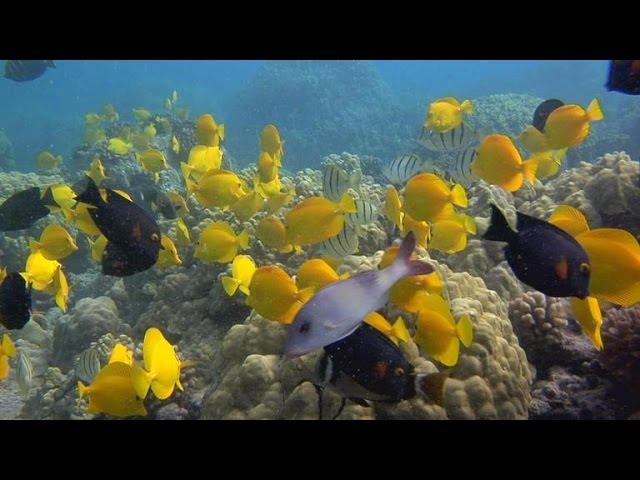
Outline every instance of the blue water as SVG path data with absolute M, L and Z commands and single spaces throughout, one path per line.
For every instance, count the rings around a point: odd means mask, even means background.
M 123 119 L 132 118 L 131 109 L 138 106 L 161 112 L 164 99 L 174 88 L 180 93 L 182 105 L 190 106 L 192 117 L 209 111 L 223 122 L 233 98 L 260 68 L 264 61 L 57 61 L 57 69 L 47 71 L 44 76 L 32 82 L 16 83 L 6 80 L 0 81 L 0 129 L 4 130 L 13 143 L 16 160 L 21 170 L 31 170 L 36 153 L 46 149 L 69 157 L 80 142 L 83 129 L 83 115 L 90 111 L 99 111 L 105 103 L 112 103 Z M 572 102 L 587 103 L 594 95 L 603 95 L 608 62 L 604 61 L 475 61 L 377 61 L 373 63 L 396 96 L 403 102 L 416 102 L 426 107 L 429 101 L 442 96 L 473 97 L 496 93 L 526 93 L 542 97 L 559 97 Z

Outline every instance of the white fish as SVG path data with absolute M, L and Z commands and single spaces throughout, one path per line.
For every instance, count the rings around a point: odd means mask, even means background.
M 346 226 L 339 234 L 320 243 L 319 250 L 329 255 L 337 258 L 341 258 L 346 256 L 355 254 L 358 250 L 359 246 L 359 240 L 356 229 Z
M 99 372 L 101 368 L 98 352 L 93 348 L 88 348 L 81 353 L 76 364 L 76 376 L 85 383 L 90 384 Z
M 32 383 L 33 377 L 33 366 L 30 358 L 27 353 L 23 351 L 19 351 L 18 353 L 16 371 L 16 379 L 21 391 L 25 395 L 27 395 L 30 389 Z
M 289 328 L 284 350 L 285 355 L 292 357 L 302 355 L 335 342 L 350 335 L 362 322 L 368 313 L 382 308 L 388 301 L 389 289 L 399 280 L 407 276 L 425 275 L 435 271 L 432 266 L 421 261 L 410 260 L 416 242 L 414 232 L 409 232 L 402 242 L 394 262 L 383 270 L 370 270 L 356 274 L 348 279 L 331 283 L 313 296 L 300 310 Z
M 350 176 L 341 168 L 334 164 L 330 164 L 325 166 L 323 170 L 323 196 L 337 203 L 341 199 L 343 194 L 350 188 L 357 188 L 361 179 L 361 173 L 359 170 L 355 172 Z
M 433 130 L 427 127 L 423 126 L 417 141 L 421 145 L 427 149 L 442 152 L 449 152 L 462 149 L 475 142 L 479 141 L 479 136 L 473 127 L 471 127 L 463 122 L 457 127 L 447 132 L 443 133 Z
M 417 174 L 429 169 L 429 163 L 424 160 L 416 153 L 402 153 L 383 168 L 383 173 L 390 182 L 395 185 L 399 185 L 404 183 L 409 179 Z
M 378 214 L 378 209 L 372 204 L 374 203 L 364 200 L 355 200 L 356 208 L 356 212 L 346 214 L 345 218 L 347 223 L 352 226 L 357 226 L 370 224 L 377 220 Z

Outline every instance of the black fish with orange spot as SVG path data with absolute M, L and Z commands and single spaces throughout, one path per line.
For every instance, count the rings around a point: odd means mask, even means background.
M 0 231 L 15 231 L 29 228 L 38 220 L 49 215 L 50 211 L 43 202 L 41 198 L 41 190 L 37 187 L 33 187 L 14 194 L 5 200 L 0 206 Z
M 362 324 L 354 333 L 338 341 L 324 347 L 324 353 L 318 363 L 316 371 L 317 388 L 320 396 L 320 411 L 322 411 L 322 390 L 328 387 L 340 394 L 344 398 L 340 410 L 334 417 L 339 416 L 347 399 L 368 407 L 368 401 L 396 402 L 414 397 L 418 393 L 439 404 L 443 404 L 443 388 L 447 373 L 425 374 L 415 374 L 412 366 L 406 359 L 399 348 L 385 335 L 368 324 Z
M 633 95 L 640 95 L 640 60 L 614 60 L 610 62 L 608 80 L 606 86 L 608 90 Z
M 558 99 L 548 99 L 541 103 L 536 109 L 534 113 L 532 124 L 535 128 L 541 132 L 544 132 L 544 128 L 547 120 L 551 113 L 560 107 L 564 105 L 564 102 Z
M 98 188 L 93 180 L 88 177 L 86 190 L 75 199 L 94 207 L 89 209 L 89 213 L 100 231 L 107 238 L 108 243 L 102 258 L 102 269 L 104 274 L 122 277 L 132 275 L 152 267 L 157 261 L 161 244 L 161 233 L 158 225 L 152 215 L 143 208 L 123 197 L 113 190 L 106 188 L 106 202 L 101 196 Z
M 9 272 L 0 285 L 0 322 L 5 328 L 10 330 L 17 329 L 22 329 L 31 318 L 31 309 L 32 305 L 31 294 L 31 284 L 27 284 L 23 276 L 16 272 Z
M 485 240 L 506 242 L 505 256 L 511 268 L 518 279 L 529 286 L 549 296 L 558 297 L 576 297 L 584 300 L 589 294 L 589 284 L 591 268 L 587 253 L 574 238 L 563 230 L 548 222 L 517 212 L 517 231 L 512 230 L 501 211 L 492 203 L 491 225 L 483 237 Z

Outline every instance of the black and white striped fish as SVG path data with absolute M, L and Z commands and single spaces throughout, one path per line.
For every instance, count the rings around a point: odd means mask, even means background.
M 355 200 L 356 212 L 346 214 L 346 222 L 351 226 L 355 227 L 356 226 L 365 225 L 375 222 L 378 216 L 378 209 L 372 204 L 374 203 L 364 200 Z
M 88 348 L 81 353 L 76 364 L 76 376 L 85 383 L 90 384 L 101 369 L 99 355 L 96 349 L 92 348 Z
M 413 153 L 404 153 L 397 157 L 390 163 L 385 166 L 383 170 L 384 175 L 392 184 L 397 185 L 402 184 L 415 175 L 429 168 L 429 162 L 424 161 L 418 154 L 411 152 Z
M 43 75 L 48 68 L 55 68 L 54 62 L 49 60 L 8 60 L 5 64 L 5 78 L 18 82 L 23 82 L 33 80 Z
M 334 257 L 341 258 L 346 256 L 355 254 L 358 250 L 359 246 L 359 240 L 356 228 L 346 226 L 339 234 L 320 243 L 319 247 L 319 251 Z
M 462 149 L 479 140 L 479 136 L 476 130 L 463 122 L 457 127 L 447 132 L 442 133 L 424 126 L 422 128 L 419 136 L 417 142 L 427 149 L 442 152 L 450 152 Z
M 17 359 L 16 372 L 16 380 L 18 384 L 20 389 L 24 395 L 27 395 L 30 389 L 32 383 L 33 375 L 33 368 L 31 360 L 27 353 L 23 351 L 19 351 Z
M 442 163 L 441 168 L 447 178 L 466 187 L 475 179 L 471 171 L 471 164 L 477 157 L 477 147 L 470 147 L 457 153 L 453 156 L 448 158 Z
M 323 172 L 323 196 L 335 202 L 339 201 L 344 193 L 350 188 L 357 188 L 361 179 L 361 173 L 359 170 L 350 175 L 349 175 L 341 168 L 334 164 L 325 165 Z

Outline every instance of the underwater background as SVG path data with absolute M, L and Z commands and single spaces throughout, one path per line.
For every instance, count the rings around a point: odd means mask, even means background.
M 389 213 L 388 188 L 394 183 L 400 192 L 410 176 L 391 182 L 386 168 L 403 154 L 414 152 L 429 105 L 446 96 L 474 103 L 468 119 L 483 135 L 502 134 L 515 139 L 530 124 L 537 106 L 550 97 L 585 106 L 598 97 L 605 119 L 592 123 L 588 137 L 568 150 L 557 173 L 512 192 L 481 179 L 465 179 L 465 213 L 473 222 L 460 249 L 417 248 L 419 258 L 433 264 L 442 284 L 431 292 L 445 297 L 453 326 L 466 316 L 472 324 L 473 340 L 469 343 L 460 334 L 460 353 L 452 366 L 417 341 L 393 340 L 418 375 L 448 372 L 442 401 L 415 396 L 388 401 L 348 402 L 340 411 L 343 395 L 326 389 L 323 418 L 356 419 L 628 419 L 640 413 L 640 308 L 601 301 L 601 347 L 583 329 L 569 300 L 545 295 L 520 282 L 508 265 L 500 244 L 484 241 L 479 233 L 490 224 L 490 203 L 498 205 L 511 220 L 519 212 L 547 220 L 559 205 L 570 205 L 583 213 L 590 227 L 621 228 L 636 237 L 640 232 L 640 98 L 606 90 L 609 61 L 542 60 L 368 61 L 133 61 L 59 60 L 40 77 L 24 83 L 0 79 L 0 197 L 2 201 L 27 188 L 77 184 L 85 171 L 96 173 L 107 187 L 147 196 L 149 191 L 178 194 L 185 206 L 169 215 L 159 212 L 158 201 L 151 202 L 162 234 L 173 239 L 176 256 L 149 270 L 120 278 L 103 274 L 93 246 L 98 235 L 87 234 L 57 200 L 51 215 L 22 230 L 1 233 L 0 266 L 21 273 L 34 247 L 28 240 L 41 238 L 44 227 L 53 223 L 68 227 L 78 248 L 61 262 L 69 283 L 64 311 L 45 287 L 33 293 L 34 316 L 24 329 L 8 331 L 19 355 L 0 349 L 10 366 L 6 380 L 0 380 L 0 419 L 82 419 L 127 417 L 161 419 L 318 419 L 318 391 L 309 380 L 317 374 L 320 350 L 281 363 L 288 326 L 246 302 L 241 275 L 234 271 L 236 252 L 250 256 L 256 267 L 275 266 L 293 278 L 307 260 L 321 256 L 314 248 L 295 249 L 271 245 L 259 232 L 264 217 L 275 216 L 287 223 L 287 210 L 313 196 L 327 196 L 325 173 L 332 164 L 340 170 L 340 194 L 348 188 L 360 206 L 372 206 L 372 217 L 358 223 L 358 247 L 332 266 L 336 278 L 378 268 L 386 249 L 402 236 Z M 211 113 L 224 168 L 234 172 L 256 197 L 265 125 L 277 126 L 281 166 L 277 166 L 278 192 L 263 194 L 270 199 L 286 194 L 281 206 L 242 210 L 218 204 L 203 191 L 190 196 L 188 175 L 180 162 L 192 164 L 190 152 L 202 144 L 197 119 Z M 149 371 L 145 354 L 146 333 L 158 327 L 183 363 L 166 399 L 153 381 L 143 407 L 113 407 L 110 391 L 79 396 L 78 379 L 89 385 L 113 354 L 119 344 Z M 233 254 L 223 257 L 199 250 L 198 240 L 213 222 L 225 222 L 234 240 Z M 122 137 L 125 125 L 135 133 L 152 123 L 135 115 L 133 109 L 146 109 L 156 124 L 144 148 L 112 146 L 108 140 Z M 412 337 L 418 328 L 419 312 L 389 304 L 382 311 L 391 331 L 392 319 L 403 318 Z M 102 115 L 108 103 L 118 115 L 100 122 L 103 137 L 89 139 L 87 113 Z M 152 149 L 164 158 L 160 168 L 142 154 Z M 238 291 L 229 296 L 222 277 L 236 279 Z M 50 167 L 42 168 L 41 152 L 51 152 Z M 87 397 L 97 405 L 87 411 Z M 183 224 L 189 238 L 180 237 Z

